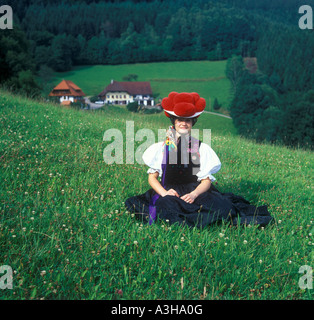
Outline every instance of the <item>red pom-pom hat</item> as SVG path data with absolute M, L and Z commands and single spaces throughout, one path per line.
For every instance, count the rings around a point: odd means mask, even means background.
M 194 92 L 190 93 L 183 92 L 183 93 L 172 92 L 162 100 L 162 106 L 167 117 L 175 116 L 176 117 L 189 118 L 193 118 L 197 117 L 204 111 L 206 104 L 205 99 L 200 97 L 199 94 Z

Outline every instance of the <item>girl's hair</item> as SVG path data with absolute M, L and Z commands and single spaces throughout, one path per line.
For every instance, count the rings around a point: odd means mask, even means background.
M 194 126 L 196 124 L 197 120 L 197 118 L 195 117 L 190 119 L 192 120 L 192 126 Z M 176 119 L 178 118 L 173 116 L 171 117 L 170 118 L 170 119 L 173 125 L 175 124 L 175 119 Z

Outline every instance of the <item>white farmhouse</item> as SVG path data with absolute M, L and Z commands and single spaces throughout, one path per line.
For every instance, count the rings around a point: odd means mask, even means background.
M 135 101 L 140 105 L 149 106 L 154 106 L 154 100 L 152 96 L 152 91 L 151 87 L 150 82 L 139 82 L 135 81 L 125 82 L 120 82 L 112 80 L 111 79 L 111 83 L 99 94 L 99 98 L 105 102 L 103 103 L 112 104 L 128 104 Z

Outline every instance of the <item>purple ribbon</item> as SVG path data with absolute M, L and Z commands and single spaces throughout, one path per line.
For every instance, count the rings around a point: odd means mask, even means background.
M 155 203 L 160 197 L 160 195 L 159 194 L 155 192 L 154 196 L 152 196 L 152 197 L 149 204 L 149 217 L 150 217 L 149 221 L 149 225 L 151 225 L 156 219 L 157 215 Z M 168 161 L 169 155 L 169 148 L 165 143 L 165 149 L 163 157 L 162 166 L 162 179 L 161 184 L 165 189 L 165 182 L 166 166 Z

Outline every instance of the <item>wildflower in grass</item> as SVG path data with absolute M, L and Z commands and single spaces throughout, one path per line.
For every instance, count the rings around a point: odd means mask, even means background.
M 176 245 L 173 247 L 177 250 L 178 249 L 178 245 Z
M 263 262 L 260 258 L 259 263 L 261 264 Z
M 118 290 L 117 288 L 116 293 L 121 296 L 123 295 L 123 293 L 122 289 L 120 289 Z
M 132 242 L 135 244 L 133 245 L 138 245 L 138 242 L 136 241 Z
M 223 233 L 219 233 L 219 237 L 222 237 L 220 238 L 224 237 L 224 234 Z
M 244 240 L 243 243 L 246 244 L 247 244 L 247 240 Z

